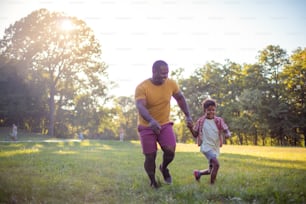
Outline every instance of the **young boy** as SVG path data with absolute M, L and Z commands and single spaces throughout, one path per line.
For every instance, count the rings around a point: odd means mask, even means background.
M 220 153 L 220 147 L 222 147 L 223 142 L 223 138 L 222 134 L 224 133 L 226 138 L 231 136 L 228 126 L 224 122 L 223 118 L 215 116 L 217 106 L 215 101 L 211 99 L 206 99 L 203 103 L 203 107 L 204 115 L 198 119 L 194 127 L 190 129 L 193 135 L 193 136 L 197 138 L 198 144 L 200 147 L 200 151 L 204 154 L 207 159 L 209 164 L 209 168 L 204 170 L 194 170 L 194 176 L 197 182 L 202 175 L 210 175 L 210 183 L 214 184 L 216 179 L 219 167 L 219 162 L 217 158 Z

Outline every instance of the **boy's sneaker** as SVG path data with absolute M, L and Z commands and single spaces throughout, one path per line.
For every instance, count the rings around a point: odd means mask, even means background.
M 163 176 L 164 180 L 166 184 L 172 184 L 172 178 L 169 172 L 168 168 L 164 169 L 163 170 L 162 165 L 160 165 L 159 168 Z
M 194 170 L 193 174 L 194 173 L 195 180 L 199 182 L 200 180 L 201 175 L 199 171 L 198 170 Z

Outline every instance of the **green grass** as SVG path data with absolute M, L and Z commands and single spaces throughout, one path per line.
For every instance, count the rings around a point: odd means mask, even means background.
M 199 183 L 195 182 L 192 173 L 194 169 L 206 168 L 207 162 L 195 144 L 178 144 L 175 161 L 169 166 L 173 179 L 173 185 L 163 184 L 161 188 L 154 190 L 149 187 L 149 181 L 143 169 L 143 157 L 139 142 L 99 141 L 86 140 L 82 142 L 72 141 L 50 142 L 28 142 L 24 141 L 14 142 L 0 142 L 0 203 L 147 203 L 246 203 L 306 203 L 306 148 L 265 147 L 245 146 L 232 146 L 226 145 L 222 147 L 219 159 L 221 165 L 215 186 L 209 185 L 209 177 L 202 177 Z M 162 162 L 162 152 L 158 150 L 157 166 Z M 156 176 L 162 183 L 162 176 L 158 170 Z

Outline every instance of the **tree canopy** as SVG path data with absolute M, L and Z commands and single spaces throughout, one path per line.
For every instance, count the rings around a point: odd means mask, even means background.
M 107 91 L 111 84 L 108 80 L 107 69 L 106 64 L 102 61 L 100 44 L 96 38 L 91 28 L 87 26 L 85 22 L 74 17 L 67 16 L 62 13 L 50 12 L 45 9 L 40 9 L 21 19 L 7 29 L 3 38 L 0 42 L 0 53 L 2 58 L 5 59 L 18 61 L 18 75 L 21 75 L 29 90 L 38 90 L 36 93 L 40 100 L 47 105 L 48 116 L 41 117 L 41 122 L 49 124 L 48 130 L 48 134 L 54 136 L 54 126 L 58 129 L 66 123 L 58 116 L 64 116 L 68 110 L 76 110 L 68 114 L 74 114 L 78 117 L 81 117 L 79 100 L 83 99 L 83 109 L 90 112 L 95 110 L 98 104 L 104 103 L 107 98 Z

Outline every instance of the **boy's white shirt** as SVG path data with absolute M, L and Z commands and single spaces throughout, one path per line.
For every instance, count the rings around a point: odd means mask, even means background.
M 207 152 L 211 150 L 218 156 L 220 153 L 220 147 L 219 132 L 214 120 L 212 119 L 206 119 L 203 126 L 203 130 L 202 131 L 203 135 L 201 135 L 203 141 L 200 148 L 201 152 Z

